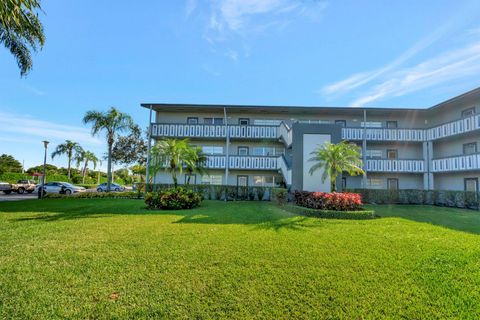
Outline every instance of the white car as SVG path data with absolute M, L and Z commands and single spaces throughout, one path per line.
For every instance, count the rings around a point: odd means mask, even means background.
M 111 187 L 110 190 L 113 191 L 119 192 L 120 191 L 125 191 L 125 187 L 115 183 L 111 183 Z M 97 186 L 97 192 L 106 192 L 107 187 L 107 183 L 103 183 Z
M 44 185 L 44 192 L 47 193 L 64 193 L 68 195 L 68 194 L 84 192 L 87 190 L 83 187 L 73 185 L 67 182 L 49 182 Z M 39 192 L 41 185 L 37 185 L 35 192 Z

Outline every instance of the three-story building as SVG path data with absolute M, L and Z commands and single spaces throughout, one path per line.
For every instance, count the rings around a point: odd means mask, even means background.
M 209 175 L 189 177 L 192 182 L 198 184 L 223 184 L 243 186 L 287 186 L 295 189 L 328 191 L 329 181 L 321 182 L 321 172 L 309 173 L 311 152 L 326 141 L 334 143 L 345 140 L 361 145 L 366 175 L 353 177 L 343 175 L 336 184 L 344 189 L 356 188 L 450 190 L 479 191 L 480 155 L 478 148 L 480 141 L 480 87 L 427 109 L 315 107 L 218 105 L 143 103 L 143 107 L 150 109 L 154 117 L 150 125 L 150 133 L 153 141 L 164 138 L 189 138 L 191 144 L 201 146 L 208 157 L 207 165 Z M 171 177 L 162 171 L 153 178 L 155 183 L 171 183 Z M 182 175 L 180 182 L 186 181 L 187 177 Z

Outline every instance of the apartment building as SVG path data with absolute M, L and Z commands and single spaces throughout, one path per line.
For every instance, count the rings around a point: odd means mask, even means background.
M 287 186 L 294 190 L 328 191 L 330 181 L 321 182 L 321 172 L 309 174 L 311 152 L 326 141 L 334 143 L 346 140 L 361 146 L 366 175 L 353 177 L 346 175 L 340 177 L 337 185 L 343 189 L 361 188 L 394 189 L 459 190 L 478 191 L 480 175 L 480 88 L 471 91 L 431 107 L 423 109 L 266 106 L 177 104 L 145 103 L 140 106 L 150 109 L 150 132 L 153 143 L 161 138 L 189 138 L 191 144 L 201 146 L 208 157 L 207 165 L 208 175 L 190 177 L 191 181 L 197 184 L 223 184 L 243 186 Z M 162 171 L 153 178 L 155 183 L 171 183 L 171 177 Z M 179 181 L 184 182 L 188 177 L 182 176 Z

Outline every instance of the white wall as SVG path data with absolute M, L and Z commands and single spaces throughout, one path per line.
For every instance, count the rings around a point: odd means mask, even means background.
M 323 183 L 322 180 L 323 170 L 318 170 L 311 175 L 309 172 L 310 168 L 316 163 L 308 160 L 312 157 L 311 152 L 322 145 L 323 143 L 331 141 L 331 136 L 324 134 L 304 134 L 303 137 L 303 190 L 310 191 L 317 191 L 330 192 L 330 180 L 328 177 Z

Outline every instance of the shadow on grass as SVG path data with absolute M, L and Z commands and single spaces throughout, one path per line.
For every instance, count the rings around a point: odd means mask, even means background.
M 287 229 L 292 230 L 300 230 L 322 225 L 321 221 L 293 215 L 278 208 L 271 203 L 265 202 L 258 202 L 238 201 L 234 202 L 204 201 L 199 208 L 188 210 L 149 210 L 145 208 L 145 204 L 140 200 L 110 199 L 50 199 L 42 201 L 25 201 L 16 205 L 6 204 L 0 204 L 0 212 L 17 213 L 21 216 L 13 216 L 9 221 L 22 222 L 32 221 L 45 222 L 50 222 L 81 219 L 109 218 L 120 215 L 133 215 L 140 216 L 144 215 L 159 216 L 174 216 L 179 217 L 171 223 L 180 224 L 232 224 L 255 225 L 256 229 L 275 230 Z
M 382 217 L 396 217 L 418 222 L 426 223 L 451 229 L 476 234 L 480 234 L 480 212 L 475 210 L 452 208 L 434 206 L 420 205 L 371 205 L 367 207 L 375 210 L 376 214 Z

